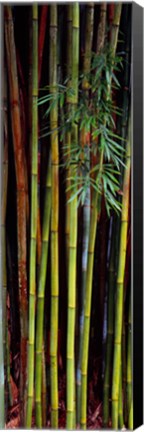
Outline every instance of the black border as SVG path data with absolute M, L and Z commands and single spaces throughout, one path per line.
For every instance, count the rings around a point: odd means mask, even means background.
M 143 119 L 144 121 L 143 114 L 143 8 L 134 2 L 132 5 L 132 41 L 133 45 L 132 49 L 133 55 L 132 61 L 133 77 L 133 147 L 133 207 L 132 211 L 133 229 L 133 306 L 133 403 L 134 407 L 133 418 L 133 425 L 134 429 L 142 425 L 143 423 Z

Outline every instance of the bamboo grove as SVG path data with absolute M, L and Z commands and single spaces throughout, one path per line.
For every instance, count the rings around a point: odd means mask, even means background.
M 115 429 L 133 429 L 131 319 L 131 120 L 131 5 L 117 2 L 57 3 L 48 4 L 8 5 L 3 6 L 4 20 L 3 84 L 2 200 L 1 223 L 2 255 L 2 289 L 0 293 L 0 318 L 1 322 L 0 339 L 0 427 L 84 429 L 110 428 Z

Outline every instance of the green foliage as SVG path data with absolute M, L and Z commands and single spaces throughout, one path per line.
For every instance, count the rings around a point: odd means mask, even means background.
M 110 208 L 114 209 L 117 213 L 121 211 L 121 206 L 118 199 L 118 194 L 120 187 L 118 177 L 120 174 L 120 166 L 124 164 L 123 160 L 126 152 L 122 146 L 122 138 L 115 133 L 116 126 L 114 121 L 113 114 L 122 115 L 122 110 L 115 106 L 113 100 L 113 89 L 120 90 L 120 85 L 116 75 L 122 66 L 122 57 L 118 56 L 113 57 L 108 45 L 99 54 L 91 53 L 91 68 L 89 73 L 85 74 L 80 74 L 78 86 L 78 102 L 77 106 L 73 108 L 72 100 L 74 93 L 73 83 L 71 77 L 67 78 L 63 84 L 57 85 L 57 90 L 54 94 L 48 85 L 43 91 L 47 93 L 39 99 L 39 105 L 45 104 L 46 108 L 44 116 L 46 120 L 49 116 L 50 111 L 58 104 L 59 108 L 59 124 L 58 129 L 60 141 L 64 141 L 63 150 L 64 160 L 62 164 L 63 168 L 67 169 L 73 165 L 74 167 L 74 176 L 69 178 L 70 182 L 70 186 L 71 194 L 70 202 L 77 194 L 78 200 L 78 204 L 84 204 L 86 194 L 89 187 L 95 189 L 100 195 L 104 194 L 106 203 L 107 212 L 110 214 Z M 70 150 L 64 138 L 67 132 L 72 132 L 74 125 L 79 125 L 79 139 L 77 143 L 71 136 L 71 147 Z M 94 167 L 90 169 L 90 159 L 94 154 L 100 160 L 101 151 L 104 154 L 102 167 L 99 163 Z M 88 143 L 82 145 L 80 141 L 80 131 L 83 130 L 89 135 Z M 46 126 L 42 131 L 43 137 L 51 133 L 48 122 Z M 83 85 L 84 81 L 87 83 L 86 90 Z M 95 178 L 92 177 L 95 173 Z

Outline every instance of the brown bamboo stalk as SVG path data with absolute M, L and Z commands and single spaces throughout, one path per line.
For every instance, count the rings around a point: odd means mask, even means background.
M 22 139 L 21 122 L 20 117 L 19 94 L 17 71 L 16 56 L 14 36 L 14 32 L 11 6 L 5 6 L 5 35 L 6 49 L 10 96 L 12 130 L 15 164 L 17 191 L 17 225 L 18 247 L 18 268 L 19 290 L 20 312 L 21 339 L 20 346 L 20 389 L 21 419 L 23 419 L 24 409 L 24 399 L 26 379 L 26 355 L 27 333 L 27 281 L 26 258 L 27 253 L 26 250 L 26 193 L 25 176 L 23 158 Z
M 23 132 L 22 137 L 23 155 L 24 168 L 25 180 L 26 198 L 26 212 L 27 228 L 29 225 L 29 199 L 28 180 L 28 175 L 27 164 L 25 155 L 26 147 L 26 139 L 27 141 L 26 134 L 26 119 L 24 101 L 24 97 L 21 87 L 19 92 L 20 98 L 20 105 L 21 123 L 21 129 Z
M 6 255 L 6 220 L 7 200 L 8 178 L 8 121 L 7 86 L 7 73 L 5 67 L 4 74 L 4 84 L 3 105 L 4 103 L 3 110 L 3 118 L 4 126 L 3 130 L 4 134 L 4 142 L 2 150 L 2 159 L 3 163 L 2 168 L 2 201 L 1 224 L 1 230 L 2 252 L 2 315 L 3 347 L 4 371 L 6 376 L 5 393 L 5 414 L 7 414 L 8 401 L 11 405 L 11 388 L 9 384 L 9 374 L 7 373 L 8 369 L 9 359 L 9 352 L 8 347 L 9 349 L 7 334 L 8 336 L 8 325 L 6 305 L 7 297 L 7 278 Z M 3 396 L 3 391 L 0 383 L 2 398 Z M 2 411 L 0 413 L 2 416 Z M 2 422 L 1 425 L 2 428 Z

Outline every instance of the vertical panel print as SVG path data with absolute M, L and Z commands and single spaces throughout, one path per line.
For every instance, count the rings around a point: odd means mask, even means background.
M 140 287 L 142 279 L 142 99 L 140 87 L 142 82 L 141 68 L 142 42 L 141 36 L 142 20 L 135 4 L 120 2 L 61 2 L 32 4 L 5 3 L 1 8 L 3 15 L 2 98 L 2 141 L 1 246 L 2 256 L 0 298 L 0 427 L 12 428 L 88 429 L 132 429 L 142 423 L 142 407 L 137 394 L 138 389 L 142 398 L 142 386 L 140 382 L 142 371 L 142 291 Z M 138 19 L 139 33 L 135 30 Z

